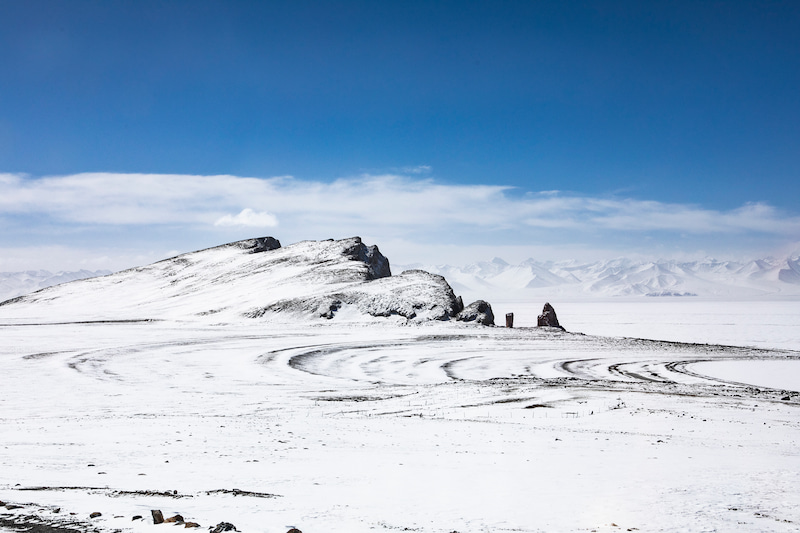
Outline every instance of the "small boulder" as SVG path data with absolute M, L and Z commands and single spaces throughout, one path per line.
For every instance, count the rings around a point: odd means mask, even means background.
M 286 533 L 301 533 L 303 532 L 296 528 L 292 528 Z
M 164 522 L 164 518 L 162 512 L 159 510 L 151 510 L 151 512 L 153 519 L 154 524 L 160 524 Z
M 181 514 L 177 514 L 173 516 L 165 519 L 164 520 L 165 523 L 184 523 L 184 519 Z
M 564 330 L 564 329 L 559 323 L 554 309 L 550 303 L 545 303 L 542 314 L 538 316 L 537 326 L 542 327 L 554 327 L 559 329 Z
M 136 515 L 132 517 L 132 521 L 141 520 L 143 520 L 143 516 L 141 515 Z
M 490 304 L 483 300 L 477 300 L 467 306 L 460 312 L 456 316 L 456 320 L 466 322 L 470 322 L 474 321 L 480 324 L 494 326 L 494 315 Z
M 193 522 L 186 522 L 184 526 L 186 528 L 197 528 L 201 526 L 197 523 Z
M 90 518 L 96 518 L 102 516 L 102 513 L 98 512 L 94 512 L 89 515 Z
M 229 531 L 238 531 L 234 525 L 230 523 L 224 522 L 220 522 L 217 526 L 211 529 L 210 533 L 223 533 Z

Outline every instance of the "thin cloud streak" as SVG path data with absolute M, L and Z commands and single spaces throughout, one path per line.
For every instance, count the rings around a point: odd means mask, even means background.
M 678 232 L 698 235 L 752 232 L 787 236 L 800 234 L 800 216 L 783 213 L 764 203 L 752 203 L 727 211 L 708 210 L 700 206 L 621 198 L 565 196 L 553 191 L 516 197 L 508 194 L 510 187 L 489 185 L 453 185 L 393 175 L 366 175 L 338 180 L 329 183 L 282 177 L 262 179 L 226 175 L 214 176 L 88 173 L 34 179 L 12 174 L 0 175 L 0 216 L 43 215 L 57 222 L 96 225 L 139 225 L 184 224 L 194 226 L 215 226 L 275 227 L 280 219 L 283 228 L 300 223 L 332 229 L 370 228 L 371 233 L 399 234 L 429 231 L 437 233 L 475 231 L 491 232 L 520 227 L 536 230 L 568 229 L 571 233 L 624 232 Z

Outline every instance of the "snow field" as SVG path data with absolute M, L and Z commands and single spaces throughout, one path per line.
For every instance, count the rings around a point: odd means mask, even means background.
M 0 501 L 37 504 L 17 511 L 55 517 L 53 506 L 85 518 L 96 510 L 104 515 L 91 523 L 104 529 L 153 532 L 173 526 L 130 521 L 133 514 L 148 517 L 151 508 L 179 514 L 206 527 L 227 520 L 244 532 L 284 532 L 293 525 L 307 533 L 414 530 L 427 532 L 530 531 L 796 531 L 800 522 L 800 476 L 798 397 L 783 402 L 783 392 L 729 385 L 691 370 L 714 362 L 796 358 L 796 353 L 641 342 L 520 329 L 469 327 L 443 323 L 411 327 L 340 324 L 293 326 L 254 322 L 219 327 L 200 322 L 168 322 L 2 326 L 3 387 L 0 396 Z M 560 319 L 570 329 L 571 312 L 556 304 Z M 214 492 L 223 489 L 249 491 L 263 496 Z

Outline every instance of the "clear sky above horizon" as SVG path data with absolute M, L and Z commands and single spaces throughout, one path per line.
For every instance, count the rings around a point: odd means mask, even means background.
M 69 2 L 2 2 L 0 15 L 0 270 L 40 267 L 88 254 L 113 268 L 256 234 L 273 234 L 283 240 L 361 235 L 394 246 L 404 261 L 439 260 L 424 255 L 437 247 L 473 247 L 474 255 L 558 256 L 612 253 L 757 253 L 794 249 L 800 241 L 800 4 L 796 2 L 215 2 L 81 1 Z M 352 211 L 344 212 L 325 206 L 325 197 Z

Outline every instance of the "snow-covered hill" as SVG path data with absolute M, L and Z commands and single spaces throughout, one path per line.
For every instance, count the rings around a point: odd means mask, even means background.
M 283 248 L 275 238 L 268 237 L 242 241 L 182 255 L 146 266 L 49 288 L 0 303 L 0 317 L 50 322 L 208 318 L 216 322 L 239 321 L 246 318 L 263 320 L 334 319 L 342 321 L 391 316 L 410 321 L 469 319 L 467 315 L 459 316 L 464 306 L 443 277 L 419 270 L 407 271 L 392 277 L 388 261 L 375 246 L 365 246 L 358 237 L 336 241 L 304 241 Z
M 478 292 L 491 298 L 516 298 L 535 295 L 586 296 L 686 296 L 723 297 L 800 296 L 800 257 L 790 257 L 782 260 L 770 258 L 746 262 L 706 260 L 686 262 L 672 260 L 640 261 L 625 258 L 591 262 L 568 261 L 554 262 L 542 262 L 529 259 L 517 265 L 512 265 L 499 258 L 460 267 L 448 265 L 410 265 L 446 276 L 454 289 L 467 295 Z
M 54 273 L 46 270 L 37 270 L 35 271 L 13 272 L 0 272 L 0 302 L 48 287 L 72 281 L 111 274 L 111 271 L 105 270 L 92 271 L 86 270 L 67 272 L 62 271 Z

